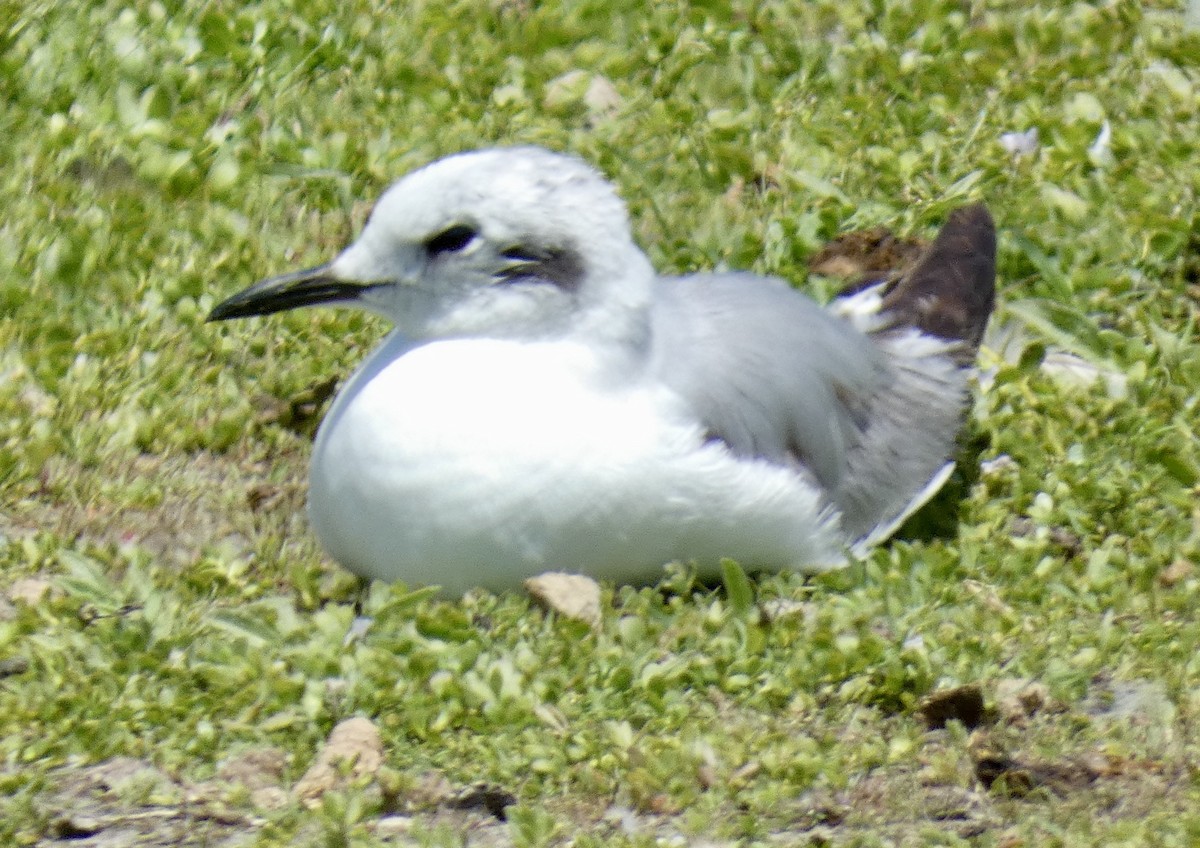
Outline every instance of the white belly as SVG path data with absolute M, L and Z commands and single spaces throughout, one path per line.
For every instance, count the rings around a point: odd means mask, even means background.
M 590 351 L 570 343 L 520 343 L 476 339 L 430 343 L 408 351 L 395 335 L 372 355 L 337 398 L 318 435 L 314 450 L 309 511 L 318 536 L 333 557 L 357 574 L 416 585 L 437 584 L 454 594 L 475 586 L 505 590 L 544 570 L 567 570 L 618 581 L 655 580 L 663 564 L 676 558 L 714 567 L 724 555 L 750 565 L 818 568 L 836 556 L 836 533 L 819 517 L 819 496 L 790 471 L 762 463 L 735 460 L 720 444 L 705 444 L 700 424 L 688 420 L 675 397 L 638 379 L 607 386 L 599 383 Z

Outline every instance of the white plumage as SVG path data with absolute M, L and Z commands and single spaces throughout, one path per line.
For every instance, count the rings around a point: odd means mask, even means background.
M 454 594 L 475 586 L 504 590 L 545 569 L 578 571 L 617 581 L 650 580 L 668 560 L 692 560 L 709 572 L 726 556 L 751 566 L 816 570 L 842 562 L 847 547 L 877 542 L 945 480 L 964 401 L 969 363 L 991 305 L 994 234 L 985 209 L 973 206 L 946 230 L 922 265 L 897 286 L 845 302 L 846 321 L 778 282 L 741 273 L 660 279 L 632 240 L 624 207 L 606 181 L 578 159 L 534 148 L 512 148 L 451 156 L 405 177 L 384 194 L 359 239 L 328 265 L 265 281 L 220 304 L 210 317 L 224 319 L 319 303 L 352 303 L 387 316 L 397 327 L 343 387 L 322 424 L 313 452 L 309 508 L 312 524 L 328 552 L 350 570 L 369 577 L 441 586 Z

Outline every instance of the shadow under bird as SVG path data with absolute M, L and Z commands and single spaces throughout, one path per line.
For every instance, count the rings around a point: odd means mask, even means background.
M 359 239 L 326 265 L 265 280 L 217 305 L 209 320 L 247 317 L 318 304 L 352 305 L 380 314 L 396 326 L 341 389 L 320 427 L 312 453 L 309 518 L 326 551 L 349 570 L 366 577 L 440 586 L 450 594 L 478 586 L 503 591 L 544 570 L 573 571 L 623 583 L 653 581 L 667 561 L 693 561 L 709 576 L 726 556 L 748 566 L 814 571 L 833 567 L 888 536 L 941 486 L 949 474 L 977 346 L 994 303 L 995 231 L 982 204 L 956 209 L 917 265 L 898 281 L 866 287 L 823 308 L 781 281 L 738 272 L 659 277 L 633 240 L 625 207 L 609 183 L 577 157 L 522 146 L 452 155 L 407 175 L 383 193 Z

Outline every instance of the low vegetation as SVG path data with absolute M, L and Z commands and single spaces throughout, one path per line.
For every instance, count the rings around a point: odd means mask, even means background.
M 1200 37 L 1178 3 L 948 0 L 689 3 L 374 2 L 90 2 L 0 4 L 0 198 L 0 843 L 19 845 L 996 845 L 1193 845 L 1200 841 L 1200 453 L 1197 449 L 1200 288 Z M 213 303 L 260 277 L 326 260 L 358 230 L 376 194 L 400 173 L 454 150 L 521 141 L 577 152 L 611 175 L 632 208 L 637 238 L 663 272 L 727 266 L 779 275 L 824 298 L 838 281 L 806 272 L 808 261 L 837 233 L 879 226 L 927 237 L 956 204 L 985 198 L 1000 225 L 1000 305 L 952 489 L 866 561 L 818 579 L 726 571 L 726 586 L 700 587 L 686 566 L 670 566 L 657 587 L 604 587 L 597 627 L 544 612 L 521 593 L 443 601 L 414 586 L 360 586 L 321 555 L 302 518 L 307 452 L 326 398 L 386 328 L 364 315 L 314 310 L 224 327 L 203 323 Z M 368 718 L 379 741 L 308 776 L 336 725 Z

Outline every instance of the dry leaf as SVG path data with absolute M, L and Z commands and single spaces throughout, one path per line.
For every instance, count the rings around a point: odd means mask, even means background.
M 815 274 L 849 280 L 866 276 L 878 277 L 889 272 L 902 272 L 912 266 L 919 258 L 925 246 L 923 241 L 913 238 L 898 238 L 887 228 L 877 227 L 842 234 L 827 244 L 809 260 L 809 269 Z
M 981 687 L 977 682 L 932 693 L 921 703 L 919 710 L 927 725 L 934 729 L 944 727 L 949 720 L 957 720 L 968 728 L 974 728 L 981 723 L 984 713 L 984 701 Z

